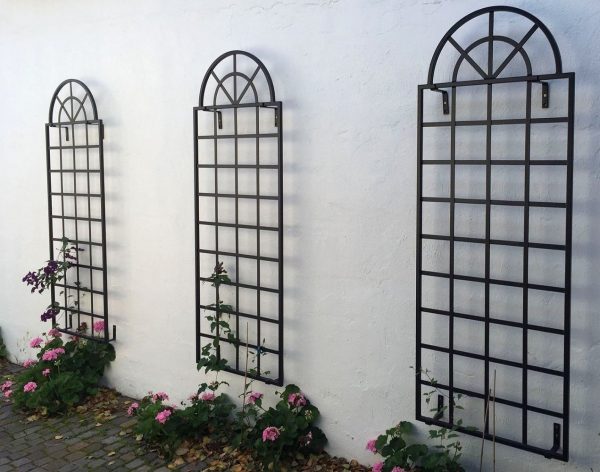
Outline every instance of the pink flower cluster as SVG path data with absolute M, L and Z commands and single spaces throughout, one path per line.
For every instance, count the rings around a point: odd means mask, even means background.
M 366 449 L 373 453 L 377 453 L 376 444 L 376 439 L 372 439 L 367 442 Z M 383 472 L 384 463 L 380 461 L 375 463 L 372 468 L 372 472 Z M 398 466 L 392 468 L 391 472 L 407 472 L 406 470 Z
M 301 407 L 306 405 L 307 401 L 305 397 L 302 393 L 293 393 L 288 396 L 288 403 L 293 407 Z
M 204 392 L 199 395 L 199 399 L 203 401 L 212 401 L 215 399 L 215 395 L 213 392 L 207 391 L 209 392 Z
M 164 392 L 158 392 L 152 395 L 152 402 L 155 403 L 160 400 L 160 401 L 169 400 L 169 396 Z
M 53 328 L 49 330 L 47 334 L 52 337 L 56 338 L 60 338 L 62 336 L 61 332 L 57 329 L 55 328 Z
M 100 333 L 104 331 L 105 327 L 105 322 L 101 320 L 102 321 L 97 321 L 93 323 L 93 328 L 94 332 Z
M 262 442 L 271 441 L 273 442 L 277 440 L 280 435 L 281 434 L 279 429 L 278 428 L 273 426 L 269 426 L 263 430 L 262 437 Z
M 1 385 L 0 386 L 0 390 L 5 398 L 10 398 L 13 392 L 11 388 L 14 383 L 12 381 L 8 380 Z
M 44 340 L 40 337 L 36 337 L 32 339 L 31 338 L 29 345 L 32 348 L 39 348 L 41 345 L 43 341 Z
M 139 403 L 135 402 L 134 402 L 128 407 L 127 411 L 127 415 L 129 416 L 133 416 L 138 409 L 139 407 Z
M 32 359 L 28 359 L 23 362 L 23 367 L 25 368 L 29 368 L 37 363 L 37 361 Z
M 50 375 L 51 371 L 51 369 L 49 368 L 47 368 L 42 371 L 43 376 L 48 377 Z
M 257 400 L 263 398 L 263 394 L 259 392 L 250 392 L 246 399 L 246 404 L 255 404 Z
M 372 439 L 368 441 L 366 447 L 367 450 L 373 453 L 375 453 L 377 452 L 376 447 L 376 440 L 374 439 Z
M 23 388 L 23 391 L 26 393 L 34 392 L 37 388 L 37 383 L 31 381 L 31 382 L 26 383 Z
M 171 410 L 168 409 L 160 411 L 156 416 L 155 419 L 161 424 L 165 424 L 171 414 Z
M 64 348 L 60 347 L 58 347 L 44 352 L 42 356 L 42 360 L 47 361 L 53 361 L 57 360 L 59 356 L 65 354 L 65 352 Z

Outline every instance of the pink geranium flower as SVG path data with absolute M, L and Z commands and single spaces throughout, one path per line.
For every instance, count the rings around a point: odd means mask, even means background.
M 406 472 L 406 470 L 400 467 L 396 466 L 390 471 L 393 472 Z
M 36 364 L 37 362 L 37 361 L 32 359 L 28 359 L 23 362 L 23 366 L 24 368 L 28 368 Z
M 49 351 L 44 352 L 42 356 L 42 360 L 47 361 L 52 361 L 57 360 L 59 356 L 64 354 L 65 352 L 64 348 L 60 347 L 57 348 L 48 350 Z
M 129 416 L 133 416 L 139 407 L 139 405 L 137 402 L 133 402 L 129 407 L 127 410 L 127 415 Z
M 170 399 L 166 392 L 158 392 L 152 395 L 152 402 L 155 403 L 160 400 L 162 401 Z
M 29 346 L 33 348 L 37 348 L 40 347 L 43 341 L 44 340 L 40 337 L 36 337 L 32 339 L 31 338 L 29 345 Z
M 47 377 L 48 376 L 50 375 L 51 371 L 51 369 L 49 368 L 47 368 L 42 371 L 43 376 Z
M 13 392 L 12 390 L 7 390 L 3 392 L 3 396 L 8 399 L 9 398 L 12 396 Z
M 247 398 L 246 401 L 247 404 L 255 404 L 257 400 L 261 399 L 263 396 L 263 394 L 259 392 L 250 392 L 250 393 Z
M 277 427 L 271 426 L 264 429 L 262 434 L 262 438 L 263 442 L 269 441 L 273 442 L 277 440 L 280 435 L 280 431 Z
M 98 333 L 103 332 L 105 328 L 105 322 L 101 320 L 102 321 L 97 321 L 93 323 L 93 330 Z
M 367 450 L 373 453 L 375 453 L 377 452 L 376 447 L 376 440 L 374 439 L 372 439 L 368 441 L 366 447 Z
M 305 396 L 301 393 L 293 393 L 288 396 L 288 403 L 293 407 L 300 407 L 305 406 L 307 402 Z
M 30 392 L 34 392 L 37 388 L 37 384 L 34 382 L 29 382 L 25 384 L 23 388 L 24 392 L 28 393 Z
M 47 334 L 52 337 L 56 338 L 60 338 L 62 335 L 62 334 L 58 329 L 54 328 L 53 328 L 49 330 Z
M 374 464 L 372 468 L 372 472 L 382 472 L 383 470 L 384 463 L 382 462 L 378 462 Z
M 0 391 L 4 392 L 10 389 L 14 383 L 13 381 L 7 380 L 1 385 L 0 386 Z
M 171 414 L 171 411 L 167 409 L 168 410 L 164 410 L 158 413 L 155 418 L 156 420 L 157 421 L 162 424 L 165 424 Z
M 213 392 L 207 391 L 209 392 L 204 392 L 198 397 L 203 401 L 212 401 L 215 399 L 215 395 Z

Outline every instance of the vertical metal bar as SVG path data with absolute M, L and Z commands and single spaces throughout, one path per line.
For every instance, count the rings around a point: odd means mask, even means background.
M 261 371 L 261 356 L 259 351 L 261 344 L 261 320 L 260 316 L 261 298 L 261 261 L 260 256 L 261 252 L 260 237 L 260 165 L 260 111 L 257 103 L 256 113 L 257 111 L 256 130 L 256 153 L 255 157 L 256 169 L 256 223 L 257 227 L 256 232 L 257 235 L 256 246 L 257 261 L 256 259 L 257 271 L 256 281 L 257 289 L 257 300 L 256 304 L 257 316 L 256 322 L 257 330 L 256 340 L 257 352 L 256 360 L 257 364 L 257 374 L 260 375 Z
M 196 302 L 195 311 L 196 316 L 195 325 L 196 334 L 195 338 L 196 358 L 197 363 L 200 359 L 201 348 L 200 329 L 200 321 L 201 311 L 200 306 L 201 302 L 200 297 L 200 251 L 199 253 L 200 243 L 199 214 L 199 178 L 198 174 L 200 170 L 198 166 L 198 110 L 194 107 L 193 114 L 194 152 L 194 208 L 195 240 L 195 298 Z
M 60 187 L 61 209 L 62 239 L 66 238 L 65 227 L 65 221 L 64 214 L 65 216 L 64 205 L 64 184 L 63 159 L 62 132 L 63 128 L 59 124 L 58 128 L 59 132 L 59 146 L 60 168 Z M 65 271 L 64 276 L 64 284 L 65 286 L 63 291 L 64 299 L 65 327 L 67 324 L 67 320 L 70 320 L 69 311 L 67 310 L 68 304 L 67 288 L 66 287 L 68 284 L 68 271 Z M 73 174 L 73 180 L 75 177 L 73 172 Z
M 454 423 L 454 305 L 454 290 L 455 286 L 454 281 L 454 257 L 455 217 L 456 179 L 455 172 L 456 150 L 456 114 L 457 92 L 456 87 L 452 87 L 451 94 L 452 94 L 451 113 L 450 159 L 451 163 L 450 170 L 450 217 L 449 240 L 449 303 L 448 307 L 449 313 L 448 321 L 449 325 L 449 374 L 449 398 L 448 413 L 450 425 Z
M 78 227 L 79 223 L 77 207 L 77 178 L 76 153 L 75 124 L 71 124 L 71 140 L 73 148 L 72 149 L 73 177 L 73 196 L 74 212 L 75 240 L 78 241 L 79 239 Z M 78 326 L 81 326 L 81 310 L 80 306 L 81 300 L 79 258 L 79 251 L 77 251 L 76 258 L 76 280 L 75 284 L 76 288 L 76 295 L 77 301 L 76 306 L 77 322 Z M 93 334 L 93 327 L 89 327 L 92 329 L 92 336 Z M 68 290 L 66 286 L 64 290 Z M 91 297 L 94 294 L 90 293 Z M 92 319 L 92 325 L 93 323 L 93 317 Z
M 528 400 L 528 331 L 527 327 L 528 321 L 528 280 L 529 268 L 528 264 L 529 258 L 529 216 L 530 183 L 531 113 L 532 85 L 531 82 L 527 82 L 526 87 L 526 113 L 525 136 L 524 194 L 523 211 L 523 223 L 524 227 L 523 246 L 523 291 L 522 295 L 523 305 L 522 356 L 522 443 L 527 445 L 528 439 L 528 412 L 527 408 Z
M 489 321 L 490 315 L 490 257 L 491 195 L 491 139 L 492 127 L 491 123 L 492 115 L 492 84 L 487 84 L 487 114 L 486 137 L 486 190 L 485 253 L 485 294 L 484 298 L 485 302 L 484 314 L 485 318 L 485 341 L 484 391 L 486 395 L 489 391 L 489 363 L 490 341 L 490 325 Z M 484 434 L 489 434 L 489 425 L 486 421 Z
M 52 194 L 51 161 L 50 138 L 50 125 L 46 124 L 45 128 L 46 150 L 47 178 L 48 208 L 48 219 L 49 241 L 49 249 L 50 259 L 54 260 L 54 247 L 53 234 L 54 230 L 53 219 L 52 217 L 53 213 Z M 55 287 L 52 287 L 51 294 L 51 306 L 54 307 L 55 301 Z M 53 329 L 56 325 L 56 317 L 52 316 L 52 323 Z
M 237 339 L 239 340 L 239 289 L 239 284 L 240 280 L 239 275 L 239 190 L 239 171 L 238 166 L 239 162 L 238 151 L 238 107 L 234 107 L 233 111 L 234 115 L 234 162 L 235 166 L 234 171 L 235 216 L 235 262 L 236 274 L 235 297 L 235 330 Z M 237 103 L 237 55 L 233 54 L 233 73 L 234 103 Z M 235 367 L 238 371 L 240 367 L 240 358 L 239 341 L 235 346 L 236 357 L 235 362 Z
M 416 347 L 415 358 L 416 380 L 415 410 L 417 419 L 422 417 L 421 407 L 422 385 L 422 376 L 421 372 L 422 368 L 421 348 L 422 338 L 422 315 L 421 311 L 422 301 L 422 278 L 421 274 L 422 266 L 422 186 L 423 138 L 423 88 L 418 87 L 417 128 L 417 189 L 416 212 L 416 314 Z
M 90 286 L 90 313 L 94 314 L 94 294 L 93 292 L 94 288 L 93 279 L 94 273 L 92 268 L 93 266 L 92 245 L 88 243 L 89 258 L 88 256 L 90 269 L 89 268 Z M 88 225 L 88 242 L 92 241 L 91 201 L 90 176 L 91 172 L 87 172 L 87 193 Z M 87 170 L 90 170 L 90 160 L 89 137 L 88 123 L 86 121 L 85 125 L 86 159 Z M 107 291 L 107 288 L 103 286 L 103 291 Z M 100 140 L 100 132 L 97 133 Z M 77 257 L 79 258 L 79 253 Z
M 99 139 L 99 161 L 100 171 L 99 173 L 100 181 L 101 229 L 102 264 L 103 286 L 103 318 L 105 322 L 104 325 L 104 337 L 105 341 L 109 341 L 109 327 L 107 322 L 108 304 L 107 262 L 106 226 L 105 196 L 104 173 L 104 158 L 103 151 L 104 129 L 103 121 L 98 119 Z
M 219 219 L 218 214 L 218 140 L 217 136 L 218 132 L 218 112 L 213 113 L 214 135 L 214 184 L 215 200 L 214 204 L 215 208 L 215 268 L 219 262 L 219 227 L 218 223 Z M 215 314 L 216 328 L 215 332 L 217 343 L 216 355 L 219 360 L 221 359 L 220 339 L 220 328 L 219 324 L 220 318 L 220 292 L 219 285 L 216 283 L 215 292 L 216 297 Z
M 284 243 L 283 206 L 284 202 L 283 185 L 284 172 L 283 171 L 283 124 L 282 103 L 279 103 L 276 110 L 278 121 L 278 195 L 279 199 L 278 218 L 278 246 L 279 265 L 278 270 L 279 284 L 278 288 L 279 318 L 279 344 L 278 348 L 279 354 L 279 372 L 278 379 L 280 383 L 283 383 L 284 375 L 284 358 L 283 354 L 284 350 L 284 281 Z
M 564 363 L 563 368 L 564 372 L 563 385 L 563 410 L 564 414 L 563 423 L 563 455 L 567 460 L 569 456 L 569 430 L 570 408 L 570 345 L 571 323 L 571 268 L 572 246 L 572 223 L 573 189 L 573 169 L 574 147 L 574 117 L 575 95 L 575 73 L 569 75 L 568 104 L 567 171 L 566 220 L 565 249 L 565 295 L 564 306 L 565 310 L 564 327 L 565 334 L 564 339 Z

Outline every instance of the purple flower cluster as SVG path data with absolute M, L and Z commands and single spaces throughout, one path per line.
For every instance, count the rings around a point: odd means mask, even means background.
M 41 281 L 40 280 L 37 274 L 37 273 L 32 272 L 28 272 L 28 274 L 27 275 L 23 277 L 22 281 L 26 283 L 28 286 L 30 285 L 34 287 L 31 290 L 32 293 L 36 291 L 37 289 L 40 293 L 43 291 L 43 287 L 40 288 Z
M 45 275 L 49 277 L 53 275 L 57 272 L 58 268 L 58 262 L 53 260 L 49 260 L 47 265 L 43 268 Z
M 41 321 L 45 322 L 51 319 L 60 313 L 59 309 L 55 307 L 49 307 L 41 316 Z

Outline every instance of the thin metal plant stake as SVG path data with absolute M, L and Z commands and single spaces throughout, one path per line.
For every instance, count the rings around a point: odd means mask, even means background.
M 490 394 L 488 393 L 485 404 L 484 419 L 484 426 L 482 432 L 481 442 L 480 459 L 480 463 L 479 472 L 482 472 L 483 463 L 483 459 L 485 440 L 485 432 L 487 428 L 487 424 L 488 420 L 489 412 Z
M 496 369 L 494 369 L 493 386 L 493 407 L 492 405 L 493 411 L 493 434 L 492 432 L 493 440 L 493 471 L 495 472 L 496 468 Z

